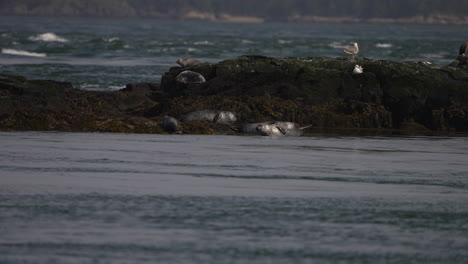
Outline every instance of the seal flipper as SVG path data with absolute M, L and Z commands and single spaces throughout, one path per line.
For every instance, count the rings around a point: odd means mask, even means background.
M 304 130 L 309 128 L 313 126 L 312 124 L 310 125 L 309 125 L 299 128 L 300 130 Z
M 218 112 L 213 119 L 213 123 L 218 123 L 218 119 L 219 120 L 221 116 L 221 112 Z
M 239 133 L 243 132 L 241 130 L 241 128 L 233 127 L 234 126 L 229 126 L 227 127 L 235 132 Z

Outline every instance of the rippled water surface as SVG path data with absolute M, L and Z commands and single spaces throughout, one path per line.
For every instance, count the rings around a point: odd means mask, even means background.
M 41 18 L 13 17 L 0 17 L 0 58 L 1 72 L 20 75 L 33 79 L 48 79 L 71 82 L 78 88 L 94 90 L 114 90 L 122 88 L 128 83 L 147 82 L 159 82 L 162 75 L 181 57 L 192 57 L 207 62 L 213 63 L 243 55 L 262 55 L 284 57 L 320 56 L 343 57 L 343 48 L 356 41 L 361 45 L 360 57 L 398 61 L 417 60 L 427 61 L 446 66 L 458 56 L 458 48 L 468 34 L 468 28 L 460 26 L 425 26 L 341 24 L 239 24 L 184 21 L 124 20 Z
M 0 140 L 0 263 L 465 263 L 468 258 L 468 192 L 467 137 L 339 137 L 327 136 L 288 138 L 205 136 L 138 135 L 83 133 L 1 132 Z

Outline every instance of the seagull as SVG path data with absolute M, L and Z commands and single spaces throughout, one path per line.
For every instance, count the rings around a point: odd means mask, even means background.
M 352 60 L 353 62 L 355 57 L 359 52 L 359 48 L 357 43 L 353 43 L 355 44 L 352 46 L 347 47 L 344 51 L 344 53 L 345 53 L 352 56 Z
M 357 75 L 358 74 L 362 74 L 363 72 L 363 67 L 359 65 L 355 65 L 355 67 L 353 71 L 353 74 Z

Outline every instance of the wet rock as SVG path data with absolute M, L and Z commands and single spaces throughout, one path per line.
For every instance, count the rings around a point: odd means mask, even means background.
M 463 70 L 468 71 L 468 55 L 466 54 L 461 54 L 463 55 L 459 55 L 459 57 L 448 66 L 451 67 L 458 68 Z M 467 78 L 466 75 L 462 75 L 454 73 L 457 74 L 452 77 L 457 78 L 456 76 L 460 76 L 459 79 Z
M 421 61 L 405 62 L 395 62 L 358 59 L 354 62 L 344 59 L 335 59 L 322 57 L 306 58 L 273 58 L 261 56 L 244 56 L 214 64 L 203 63 L 192 66 L 171 68 L 162 78 L 161 85 L 152 83 L 140 84 L 129 84 L 124 90 L 113 92 L 93 92 L 74 89 L 70 83 L 28 80 L 19 76 L 0 74 L 0 130 L 105 131 L 131 133 L 163 133 L 173 130 L 174 126 L 165 128 L 159 124 L 164 116 L 181 116 L 202 111 L 203 118 L 188 118 L 176 128 L 183 133 L 222 134 L 235 134 L 231 124 L 239 122 L 258 125 L 246 130 L 256 130 L 259 124 L 273 120 L 282 120 L 302 125 L 312 124 L 314 128 L 389 129 L 427 129 L 441 131 L 468 131 L 468 64 L 466 56 L 460 56 L 452 65 L 440 66 Z M 356 63 L 366 69 L 362 74 L 352 75 Z M 207 113 L 205 109 L 224 109 Z
M 425 62 L 398 62 L 358 59 L 354 63 L 347 60 L 322 57 L 300 58 L 275 58 L 260 56 L 244 56 L 224 61 L 214 65 L 197 65 L 195 70 L 210 72 L 210 77 L 199 88 L 188 91 L 180 87 L 174 87 L 171 78 L 181 70 L 172 69 L 163 76 L 162 90 L 174 92 L 171 97 L 186 96 L 223 96 L 258 97 L 267 95 L 272 98 L 280 98 L 286 100 L 299 100 L 309 106 L 317 106 L 326 104 L 332 101 L 357 101 L 380 105 L 392 113 L 392 120 L 394 128 L 399 128 L 403 121 L 412 118 L 417 122 L 433 129 L 431 115 L 432 110 L 468 104 L 468 73 L 465 69 L 464 58 L 457 60 L 457 64 L 444 67 Z M 357 63 L 365 69 L 364 73 L 356 75 L 351 74 Z
M 42 80 L 28 80 L 22 77 L 1 74 L 0 79 L 0 94 L 5 95 L 0 97 L 0 130 L 46 130 L 69 131 L 92 131 L 134 133 L 159 133 L 164 132 L 153 119 L 137 115 L 136 109 L 146 107 L 154 107 L 155 102 L 150 99 L 140 91 L 129 89 L 112 93 L 104 92 L 94 92 L 75 89 L 70 83 Z

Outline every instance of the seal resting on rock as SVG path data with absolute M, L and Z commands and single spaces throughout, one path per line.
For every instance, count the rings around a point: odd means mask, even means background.
M 468 42 L 464 42 L 460 47 L 459 51 L 459 55 L 466 56 L 468 56 Z
M 162 120 L 162 126 L 164 130 L 171 132 L 176 132 L 178 128 L 178 123 L 177 119 L 174 118 L 169 116 L 164 116 Z
M 180 120 L 185 122 L 190 121 L 205 121 L 223 124 L 231 124 L 236 122 L 237 120 L 237 114 L 233 112 L 228 111 L 216 110 L 200 110 L 202 111 L 197 111 L 186 114 L 181 117 Z
M 257 123 L 249 124 L 242 126 L 239 130 L 239 132 L 247 133 L 252 134 L 259 134 L 265 136 L 303 136 L 304 130 L 312 126 L 299 127 L 298 123 L 290 122 L 271 121 L 269 122 Z
M 176 80 L 178 82 L 186 84 L 197 84 L 206 82 L 205 78 L 199 73 L 191 71 L 184 71 L 177 75 Z
M 191 58 L 180 58 L 175 62 L 178 64 L 182 67 L 187 67 L 196 65 L 201 64 L 201 62 L 195 59 Z

